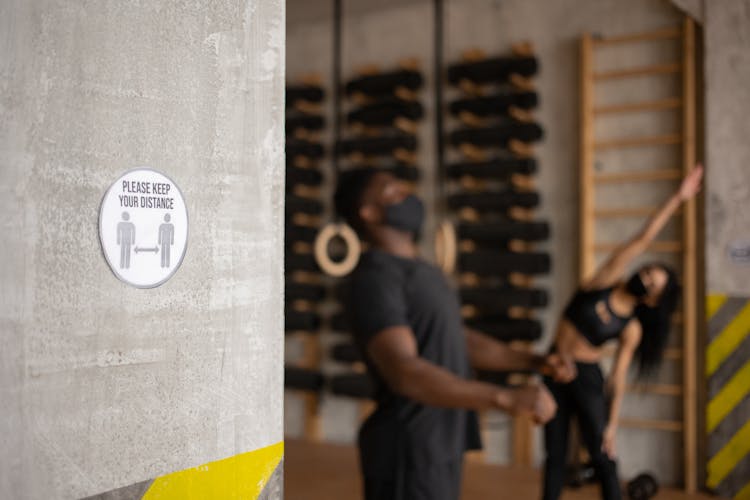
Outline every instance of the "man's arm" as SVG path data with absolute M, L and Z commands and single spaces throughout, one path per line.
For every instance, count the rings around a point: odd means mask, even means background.
M 567 360 L 556 354 L 541 356 L 532 352 L 517 350 L 505 343 L 496 340 L 476 330 L 465 328 L 469 355 L 472 366 L 478 369 L 497 371 L 538 371 L 553 378 L 557 381 L 566 383 L 575 378 L 576 372 L 575 365 L 571 360 Z
M 533 353 L 514 349 L 507 344 L 496 340 L 476 330 L 465 328 L 470 363 L 474 368 L 482 370 L 505 371 L 526 371 L 530 370 L 537 371 L 543 368 L 545 361 L 543 357 Z
M 478 409 L 499 409 L 513 413 L 529 413 L 537 422 L 545 422 L 554 416 L 556 406 L 553 399 L 546 389 L 540 386 L 529 386 L 518 389 L 508 389 L 477 381 L 463 379 L 448 371 L 421 358 L 418 354 L 416 341 L 411 330 L 405 326 L 393 326 L 380 331 L 367 344 L 367 354 L 389 387 L 396 393 L 423 404 L 439 407 Z

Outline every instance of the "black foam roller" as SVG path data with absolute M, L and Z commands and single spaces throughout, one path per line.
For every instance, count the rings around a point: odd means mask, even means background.
M 488 127 L 472 128 L 463 128 L 452 131 L 449 135 L 450 142 L 455 146 L 466 143 L 481 147 L 505 147 L 508 141 L 512 139 L 516 139 L 525 142 L 532 142 L 540 140 L 543 136 L 543 130 L 537 123 L 515 122 L 510 122 Z
M 303 168 L 290 166 L 286 168 L 286 184 L 287 190 L 291 190 L 295 186 L 299 185 L 318 186 L 323 182 L 323 175 L 320 170 L 313 168 Z
M 382 99 L 374 103 L 366 105 L 352 111 L 347 114 L 347 120 L 349 124 L 358 123 L 371 126 L 388 126 L 393 124 L 394 120 L 401 117 L 414 121 L 418 120 L 422 117 L 424 112 L 421 104 L 417 101 L 408 101 L 393 97 Z
M 534 174 L 537 169 L 537 164 L 535 159 L 531 158 L 510 158 L 496 158 L 491 160 L 479 162 L 464 162 L 448 165 L 446 169 L 447 176 L 454 179 L 466 176 L 470 176 L 484 179 L 507 180 L 514 174 L 529 175 Z
M 344 374 L 331 377 L 329 381 L 330 391 L 334 394 L 340 396 L 344 396 L 363 399 L 373 399 L 375 395 L 375 386 L 370 376 L 366 374 L 354 373 L 356 374 Z
M 387 165 L 380 167 L 384 170 L 389 171 L 395 176 L 400 179 L 407 181 L 413 182 L 417 181 L 421 177 L 421 173 L 419 168 L 411 165 L 404 164 L 400 164 Z
M 461 193 L 452 195 L 448 197 L 448 206 L 454 210 L 466 207 L 473 208 L 479 211 L 503 211 L 512 207 L 533 208 L 537 206 L 540 201 L 538 193 L 534 192 L 522 192 L 510 190 L 503 191 L 472 193 Z
M 501 287 L 488 287 L 462 288 L 460 292 L 462 303 L 474 305 L 482 310 L 498 312 L 513 307 L 535 308 L 544 307 L 548 304 L 548 296 L 546 291 L 541 289 L 527 288 L 519 288 L 511 286 L 505 286 Z
M 318 371 L 303 368 L 288 366 L 284 366 L 285 377 L 284 384 L 286 388 L 298 390 L 317 392 L 321 390 L 324 384 L 325 380 L 324 376 Z
M 352 80 L 347 83 L 345 87 L 345 91 L 347 95 L 359 92 L 369 96 L 376 97 L 392 94 L 399 87 L 404 87 L 411 90 L 417 90 L 423 85 L 423 77 L 418 71 L 402 69 L 392 72 L 363 76 Z
M 529 77 L 535 75 L 538 70 L 538 62 L 536 58 L 532 56 L 515 56 L 511 57 L 501 57 L 486 59 L 480 61 L 460 63 L 449 66 L 448 71 L 448 79 L 450 83 L 457 84 L 461 79 L 466 79 L 476 83 L 501 83 L 506 81 L 511 74 L 518 74 L 525 77 Z
M 285 307 L 285 331 L 314 331 L 319 329 L 321 322 L 319 315 L 310 311 L 299 311 Z
M 354 344 L 347 342 L 334 345 L 331 350 L 331 357 L 336 361 L 344 363 L 350 363 L 361 362 L 363 359 L 359 349 Z
M 323 145 L 319 143 L 300 139 L 287 138 L 285 147 L 286 151 L 286 155 L 288 159 L 292 159 L 297 156 L 303 156 L 312 159 L 319 159 L 323 157 L 325 152 Z
M 419 167 L 414 165 L 399 163 L 390 164 L 388 161 L 386 164 L 376 166 L 379 169 L 388 172 L 400 179 L 405 181 L 414 182 L 418 181 L 421 177 L 421 171 Z
M 389 155 L 398 149 L 403 149 L 409 151 L 415 151 L 417 147 L 417 137 L 407 134 L 396 134 L 388 136 L 347 139 L 340 141 L 337 148 L 338 153 L 345 155 L 355 153 L 360 153 L 366 156 L 378 156 Z
M 477 251 L 459 254 L 458 264 L 461 271 L 475 273 L 481 275 L 505 275 L 515 272 L 526 274 L 544 274 L 549 273 L 551 266 L 551 260 L 549 254 L 540 252 L 506 252 L 491 250 L 475 250 Z
M 305 85 L 298 85 L 294 86 L 287 86 L 285 94 L 286 103 L 286 107 L 292 107 L 299 101 L 305 101 L 318 103 L 324 99 L 325 94 L 323 89 L 319 86 Z
M 303 213 L 311 215 L 320 215 L 323 211 L 323 204 L 318 200 L 302 197 L 291 195 L 286 195 L 286 212 L 291 214 L 298 213 Z
M 466 319 L 466 325 L 488 335 L 505 342 L 509 342 L 518 340 L 529 341 L 535 341 L 541 338 L 543 332 L 541 322 L 530 319 L 521 319 L 509 318 L 506 316 L 485 316 L 485 317 Z
M 538 97 L 536 92 L 507 92 L 493 95 L 460 99 L 450 103 L 449 109 L 453 115 L 457 115 L 463 112 L 468 112 L 478 116 L 486 117 L 489 116 L 501 116 L 507 114 L 509 108 L 512 106 L 522 109 L 530 109 L 535 108 L 538 104 Z
M 285 246 L 290 247 L 294 245 L 294 243 L 298 242 L 313 243 L 318 233 L 318 229 L 313 227 L 304 226 L 300 226 L 292 224 L 287 224 L 285 227 Z
M 324 128 L 325 124 L 325 120 L 323 116 L 317 115 L 312 115 L 300 114 L 295 116 L 287 116 L 285 123 L 285 129 L 287 136 L 299 129 L 312 130 L 320 130 Z
M 320 271 L 316 259 L 312 253 L 307 253 L 285 252 L 285 272 L 299 271 L 318 272 Z
M 486 245 L 503 244 L 510 240 L 515 239 L 526 241 L 541 241 L 548 238 L 550 232 L 548 223 L 544 222 L 532 222 L 500 221 L 502 222 L 478 223 L 462 223 L 457 226 L 457 235 L 459 239 L 469 239 L 481 245 Z
M 325 288 L 320 285 L 305 283 L 287 282 L 285 285 L 285 300 L 288 301 L 302 300 L 313 301 L 319 301 L 325 298 Z

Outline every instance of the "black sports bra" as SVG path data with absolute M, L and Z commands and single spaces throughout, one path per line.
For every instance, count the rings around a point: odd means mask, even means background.
M 609 301 L 613 287 L 600 290 L 578 290 L 564 311 L 564 315 L 592 345 L 599 346 L 612 339 L 617 338 L 633 316 L 632 315 L 625 317 L 617 315 L 611 308 Z M 605 320 L 608 316 L 609 320 Z

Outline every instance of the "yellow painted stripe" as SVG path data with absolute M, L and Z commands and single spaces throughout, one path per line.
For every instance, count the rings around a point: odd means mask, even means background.
M 715 294 L 706 296 L 706 318 L 710 320 L 714 315 L 724 304 L 728 299 L 727 295 L 723 294 Z
M 741 459 L 750 452 L 750 421 L 748 421 L 718 453 L 711 458 L 707 467 L 708 471 L 707 485 L 711 488 L 716 488 L 721 482 L 734 468 Z
M 707 375 L 711 375 L 718 369 L 721 364 L 736 348 L 748 334 L 750 331 L 750 301 L 739 313 L 709 345 L 706 354 L 706 365 Z
M 156 478 L 143 497 L 144 500 L 189 500 L 218 499 L 255 500 L 264 488 L 283 456 L 283 441 L 270 446 L 224 459 Z
M 710 434 L 718 425 L 735 406 L 743 400 L 746 395 L 750 392 L 750 361 L 747 361 L 729 380 L 709 403 L 707 409 L 707 429 Z
M 750 480 L 733 498 L 735 499 L 733 500 L 750 500 Z

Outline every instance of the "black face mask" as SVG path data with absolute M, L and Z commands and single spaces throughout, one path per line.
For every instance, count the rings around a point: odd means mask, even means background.
M 424 206 L 421 200 L 413 195 L 409 195 L 400 202 L 392 205 L 388 205 L 385 209 L 385 218 L 384 223 L 389 226 L 407 232 L 409 232 L 417 236 L 421 231 L 424 218 Z
M 629 293 L 638 298 L 643 298 L 648 295 L 648 291 L 643 282 L 641 278 L 639 273 L 636 273 L 627 281 L 626 285 L 626 289 Z

